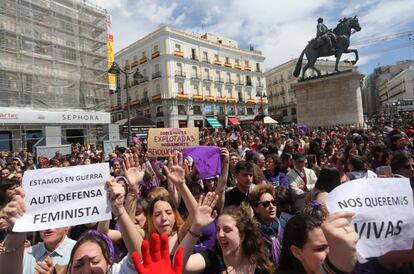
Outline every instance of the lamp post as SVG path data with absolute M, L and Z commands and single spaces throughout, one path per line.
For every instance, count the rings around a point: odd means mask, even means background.
M 257 91 L 256 97 L 260 96 L 260 107 L 261 111 L 260 116 L 263 123 L 264 116 L 265 116 L 263 104 L 263 98 L 266 98 L 266 94 L 263 93 L 263 91 Z
M 127 146 L 131 145 L 130 144 L 131 136 L 131 129 L 130 110 L 130 100 L 129 91 L 128 86 L 129 88 L 129 83 L 128 76 L 132 74 L 133 74 L 133 78 L 138 81 L 139 80 L 144 78 L 142 74 L 140 73 L 138 68 L 134 73 L 134 71 L 122 70 L 116 62 L 113 62 L 112 65 L 108 71 L 108 73 L 116 74 L 118 78 L 121 72 L 125 75 L 126 85 L 125 85 L 127 101 L 127 121 L 128 125 L 127 130 Z

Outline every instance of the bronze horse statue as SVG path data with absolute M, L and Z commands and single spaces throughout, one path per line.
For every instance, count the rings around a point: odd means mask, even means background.
M 308 68 L 311 68 L 317 72 L 318 76 L 321 76 L 321 72 L 317 69 L 314 66 L 317 60 L 317 58 L 335 55 L 336 59 L 335 67 L 335 71 L 339 72 L 338 68 L 338 64 L 340 60 L 343 53 L 355 53 L 355 60 L 350 63 L 355 64 L 359 60 L 358 53 L 357 49 L 348 49 L 350 42 L 350 38 L 352 30 L 359 31 L 361 30 L 358 19 L 355 15 L 355 17 L 346 18 L 340 21 L 336 27 L 332 31 L 336 36 L 335 49 L 337 50 L 333 52 L 326 42 L 321 39 L 321 37 L 319 41 L 310 41 L 301 54 L 295 68 L 293 75 L 297 78 L 300 74 L 304 53 L 308 61 L 306 65 L 304 66 L 302 74 L 302 80 L 304 77 L 305 73 Z

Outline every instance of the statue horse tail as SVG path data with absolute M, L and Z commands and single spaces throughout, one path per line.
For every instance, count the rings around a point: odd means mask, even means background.
M 295 69 L 293 73 L 294 76 L 297 77 L 300 75 L 300 70 L 301 72 L 303 58 L 306 48 L 305 46 L 305 48 L 302 52 L 296 64 Z

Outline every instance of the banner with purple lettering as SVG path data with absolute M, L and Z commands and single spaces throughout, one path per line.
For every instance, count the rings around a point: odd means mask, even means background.
M 408 178 L 372 178 L 353 180 L 336 187 L 327 197 L 326 204 L 329 212 L 350 211 L 355 213 L 351 221 L 351 225 L 359 236 L 359 240 L 357 244 L 357 250 L 361 258 L 378 257 L 390 251 L 397 250 L 407 250 L 412 248 L 414 240 L 414 235 L 413 231 L 414 223 L 414 215 L 413 192 Z
M 25 215 L 16 222 L 13 229 L 14 232 L 35 231 L 101 221 L 111 219 L 111 204 L 107 197 L 107 192 L 105 189 L 105 184 L 110 174 L 108 163 L 87 165 L 62 168 L 51 168 L 26 171 L 23 177 L 23 187 L 26 193 L 25 200 L 27 207 Z

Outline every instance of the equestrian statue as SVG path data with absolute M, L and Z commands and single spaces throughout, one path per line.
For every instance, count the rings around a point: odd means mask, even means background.
M 321 17 L 318 20 L 316 37 L 307 43 L 308 44 L 302 52 L 295 67 L 293 75 L 297 78 L 300 74 L 302 65 L 303 57 L 305 54 L 308 61 L 304 67 L 302 73 L 302 80 L 307 69 L 310 68 L 316 71 L 319 77 L 322 73 L 314 66 L 318 57 L 324 57 L 334 55 L 336 58 L 335 71 L 339 72 L 338 65 L 339 62 L 343 53 L 355 53 L 355 60 L 350 63 L 355 64 L 359 59 L 357 50 L 348 48 L 350 44 L 350 38 L 352 30 L 359 31 L 361 30 L 358 19 L 355 15 L 354 17 L 346 18 L 341 19 L 336 27 L 332 30 L 327 28 Z

